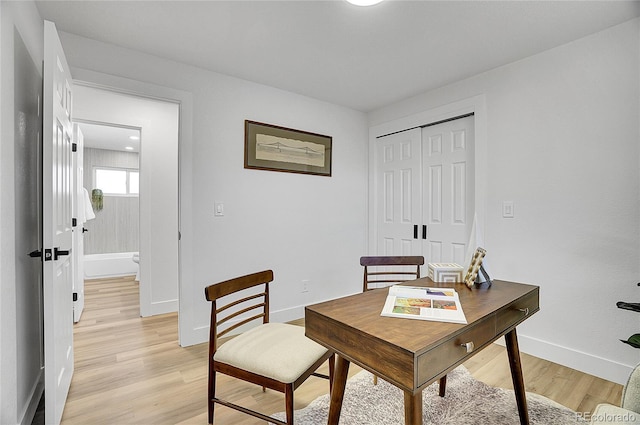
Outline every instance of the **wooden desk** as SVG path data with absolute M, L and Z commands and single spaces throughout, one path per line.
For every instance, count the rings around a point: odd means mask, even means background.
M 539 310 L 539 287 L 502 281 L 494 281 L 491 287 L 469 289 L 463 284 L 437 284 L 425 277 L 409 283 L 416 286 L 443 287 L 453 287 L 457 290 L 468 324 L 464 325 L 458 324 L 387 317 L 379 316 L 389 290 L 384 288 L 305 307 L 305 324 L 307 336 L 337 353 L 337 357 L 328 425 L 338 424 L 350 361 L 355 363 L 403 390 L 405 403 L 405 424 L 416 425 L 422 423 L 422 390 L 489 344 L 504 335 L 521 423 L 529 424 L 516 330 L 517 325 Z M 465 343 L 473 342 L 473 348 L 468 353 Z

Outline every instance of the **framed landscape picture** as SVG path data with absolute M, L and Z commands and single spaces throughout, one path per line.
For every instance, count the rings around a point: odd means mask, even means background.
M 245 149 L 244 168 L 318 175 L 331 176 L 332 150 L 332 137 L 253 121 L 245 120 Z

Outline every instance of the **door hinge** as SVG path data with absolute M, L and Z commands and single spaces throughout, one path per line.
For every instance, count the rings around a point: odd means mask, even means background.
M 44 261 L 51 261 L 53 257 L 52 250 L 53 249 L 45 249 L 44 252 Z
M 76 302 L 78 299 L 78 293 L 74 292 L 73 295 L 73 302 Z
M 72 227 L 77 227 L 77 218 L 72 218 Z
M 75 143 L 72 143 L 72 152 L 77 152 L 77 143 L 73 142 Z

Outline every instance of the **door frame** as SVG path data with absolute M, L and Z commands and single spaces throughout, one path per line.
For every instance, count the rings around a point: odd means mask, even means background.
M 377 211 L 375 207 L 377 200 L 376 163 L 377 159 L 375 146 L 378 137 L 450 119 L 467 114 L 474 114 L 475 148 L 474 164 L 475 210 L 477 221 L 476 231 L 479 239 L 484 240 L 484 229 L 486 205 L 487 168 L 487 122 L 486 99 L 484 94 L 454 102 L 369 127 L 369 164 L 368 191 L 369 207 L 367 236 L 368 240 L 368 253 L 372 255 L 376 254 L 377 229 Z
M 192 163 L 192 139 L 193 95 L 188 92 L 89 70 L 72 67 L 73 83 L 129 95 L 175 103 L 179 104 L 178 153 L 178 227 L 180 238 L 178 244 L 178 315 L 179 345 L 184 346 L 194 345 L 199 342 L 193 324 L 195 320 L 194 313 L 195 309 L 188 285 L 184 282 L 192 282 L 194 269 L 192 244 L 193 236 L 192 220 L 188 219 L 191 214 L 190 208 L 193 198 L 191 168 L 182 165 Z

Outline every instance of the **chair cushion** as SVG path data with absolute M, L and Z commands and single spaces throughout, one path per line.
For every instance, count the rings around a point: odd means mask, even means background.
M 252 329 L 225 342 L 219 347 L 214 355 L 214 360 L 286 383 L 292 383 L 297 379 L 327 352 L 327 349 L 311 340 L 304 335 L 305 329 L 301 326 L 279 323 L 267 323 Z

